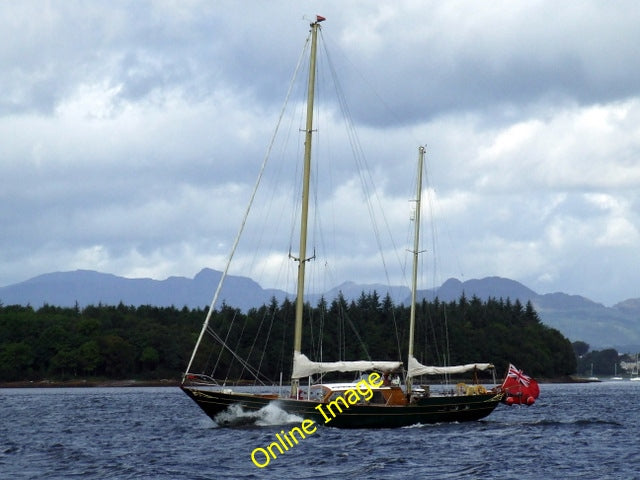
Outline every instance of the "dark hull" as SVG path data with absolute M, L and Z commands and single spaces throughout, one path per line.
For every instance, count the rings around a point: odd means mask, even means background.
M 347 409 L 343 407 L 341 414 L 335 410 L 336 417 L 329 416 L 330 421 L 326 422 L 322 414 L 316 408 L 318 402 L 290 399 L 276 399 L 253 394 L 235 393 L 226 393 L 183 386 L 182 390 L 197 403 L 204 412 L 215 421 L 217 415 L 225 411 L 230 405 L 238 405 L 247 411 L 256 411 L 272 403 L 288 413 L 297 415 L 305 419 L 313 419 L 319 424 L 340 428 L 394 428 L 418 424 L 474 421 L 484 418 L 492 412 L 501 400 L 501 395 L 492 393 L 476 395 L 434 397 L 424 398 L 417 404 L 399 406 L 371 405 L 352 405 Z

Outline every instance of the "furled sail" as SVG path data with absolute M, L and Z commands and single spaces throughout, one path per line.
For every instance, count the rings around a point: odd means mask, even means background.
M 494 369 L 493 365 L 489 363 L 479 363 L 444 367 L 432 366 L 425 366 L 418 362 L 415 358 L 411 356 L 409 362 L 407 376 L 412 377 L 423 375 L 455 374 L 469 372 L 467 371 Z
M 341 372 L 364 371 L 377 370 L 385 372 L 390 372 L 398 369 L 402 367 L 402 362 L 386 361 L 365 361 L 367 360 L 351 361 L 323 362 L 313 362 L 300 352 L 294 352 L 294 362 L 292 378 L 300 378 L 307 377 L 314 374 L 340 371 Z

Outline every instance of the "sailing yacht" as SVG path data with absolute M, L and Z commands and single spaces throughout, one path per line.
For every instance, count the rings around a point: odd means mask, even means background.
M 419 245 L 419 236 L 422 177 L 425 148 L 419 147 L 418 159 L 415 221 L 412 256 L 413 261 L 408 352 L 406 370 L 402 362 L 385 360 L 375 361 L 370 360 L 319 362 L 312 361 L 302 352 L 304 295 L 305 291 L 305 267 L 307 260 L 307 230 L 312 141 L 314 132 L 313 119 L 318 33 L 323 17 L 318 16 L 310 25 L 310 50 L 303 169 L 299 254 L 294 258 L 297 262 L 297 289 L 293 343 L 293 365 L 289 393 L 257 393 L 234 390 L 224 385 L 218 385 L 212 376 L 196 372 L 193 364 L 203 337 L 209 328 L 211 313 L 221 286 L 217 290 L 183 378 L 181 388 L 214 422 L 221 413 L 236 404 L 246 411 L 256 411 L 272 403 L 284 411 L 334 427 L 345 428 L 361 428 L 400 427 L 421 423 L 474 421 L 489 415 L 509 394 L 499 386 L 489 389 L 478 383 L 470 385 L 459 384 L 455 390 L 446 394 L 434 394 L 426 387 L 414 385 L 415 379 L 424 375 L 446 375 L 466 373 L 477 378 L 478 371 L 495 371 L 493 364 L 485 363 L 441 367 L 422 365 L 414 356 L 413 350 L 416 310 L 416 291 Z M 317 379 L 330 372 L 376 372 L 372 378 L 381 380 L 367 383 L 364 391 L 362 382 L 318 383 Z M 339 408 L 339 414 L 327 421 L 326 411 Z M 404 385 L 388 380 L 395 375 L 405 377 Z M 228 264 L 220 280 L 222 284 L 228 269 Z M 342 405 L 338 401 L 338 397 L 342 398 Z
M 623 380 L 623 378 L 617 374 L 617 363 L 614 363 L 614 376 L 610 379 L 613 381 L 618 381 Z
M 631 374 L 630 381 L 634 381 L 635 382 L 640 381 L 639 368 L 639 361 L 638 354 L 636 354 L 636 364 Z

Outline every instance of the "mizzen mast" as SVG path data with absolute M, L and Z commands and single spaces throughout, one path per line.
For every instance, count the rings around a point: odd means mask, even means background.
M 419 247 L 420 219 L 421 207 L 422 179 L 425 147 L 420 145 L 419 150 L 417 177 L 416 201 L 414 220 L 414 241 L 412 253 L 413 259 L 411 294 L 410 323 L 408 350 L 408 365 L 413 357 L 415 324 L 416 306 L 417 282 Z M 406 383 L 406 393 L 410 395 L 412 387 L 412 377 L 407 376 Z

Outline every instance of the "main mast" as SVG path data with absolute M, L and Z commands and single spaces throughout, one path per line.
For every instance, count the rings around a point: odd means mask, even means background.
M 319 23 L 325 19 L 317 15 L 315 22 L 311 24 L 311 45 L 309 71 L 307 105 L 305 133 L 303 179 L 300 236 L 298 273 L 294 338 L 294 359 L 297 352 L 301 354 L 302 338 L 302 325 L 304 302 L 305 266 L 307 259 L 306 255 L 308 214 L 312 140 L 313 126 L 313 115 L 315 88 L 317 38 Z M 291 379 L 291 396 L 297 396 L 299 379 Z
M 410 365 L 410 360 L 413 356 L 416 307 L 417 281 L 418 266 L 419 246 L 420 221 L 421 205 L 422 178 L 425 147 L 420 145 L 419 150 L 417 177 L 417 183 L 416 200 L 414 222 L 414 241 L 412 254 L 413 258 L 411 293 L 410 324 L 408 348 L 408 360 L 407 365 Z M 406 393 L 410 395 L 412 387 L 412 378 L 407 376 L 406 385 Z

